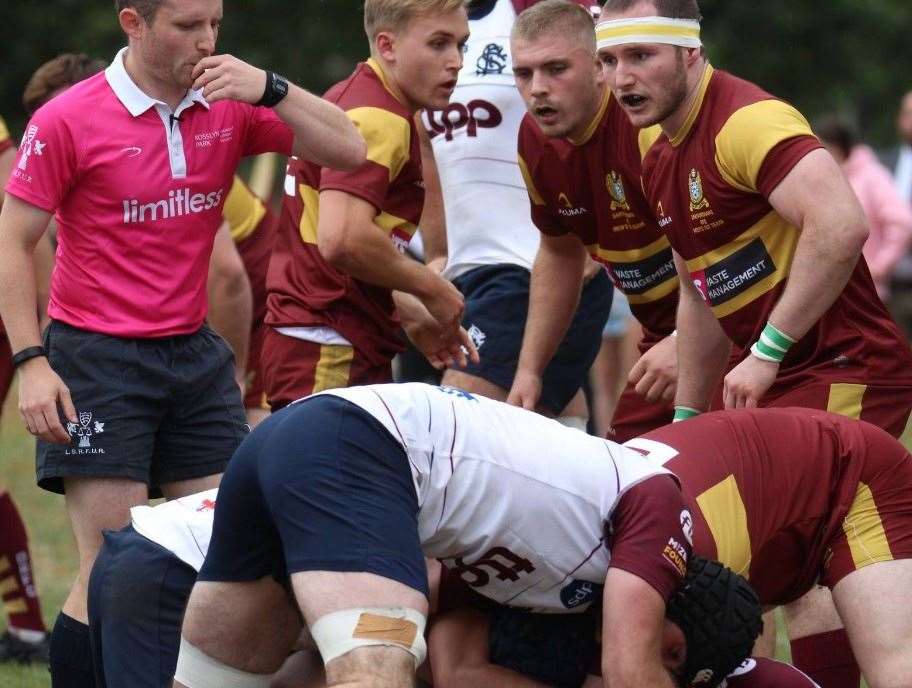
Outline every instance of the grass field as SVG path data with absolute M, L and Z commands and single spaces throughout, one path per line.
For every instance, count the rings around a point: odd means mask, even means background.
M 6 402 L 0 421 L 0 484 L 10 490 L 19 506 L 27 525 L 37 581 L 42 600 L 45 623 L 50 627 L 67 593 L 77 561 L 75 547 L 64 509 L 63 497 L 38 489 L 34 480 L 34 440 L 25 432 L 15 404 L 15 388 Z M 51 685 L 46 667 L 24 667 L 0 664 L 0 688 L 47 688 Z M 787 646 L 780 632 L 778 646 L 780 657 L 787 657 Z M 0 631 L 6 627 L 6 617 L 0 614 Z

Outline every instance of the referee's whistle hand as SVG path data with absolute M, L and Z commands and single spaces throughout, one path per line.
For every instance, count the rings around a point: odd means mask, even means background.
M 50 443 L 59 444 L 69 444 L 71 440 L 70 434 L 61 420 L 61 411 L 64 418 L 71 423 L 78 423 L 78 417 L 68 388 L 63 381 L 51 368 L 46 358 L 40 357 L 25 362 L 20 368 L 19 409 L 28 431 L 37 438 Z
M 195 66 L 192 74 L 194 90 L 201 90 L 204 98 L 210 103 L 228 99 L 254 104 L 262 98 L 266 85 L 266 72 L 230 55 L 215 55 L 201 59 Z

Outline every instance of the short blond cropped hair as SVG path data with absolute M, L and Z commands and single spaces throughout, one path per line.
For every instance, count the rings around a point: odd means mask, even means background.
M 596 47 L 595 23 L 592 13 L 582 6 L 568 0 L 542 0 L 521 13 L 515 21 L 512 31 L 511 38 L 528 42 L 537 40 L 544 35 L 558 33 L 571 36 L 578 35 L 581 47 L 588 49 L 595 55 Z
M 415 16 L 424 14 L 435 13 L 445 14 L 459 9 L 466 6 L 465 0 L 365 0 L 364 7 L 364 20 L 365 32 L 372 42 L 381 31 L 397 31 L 405 27 Z

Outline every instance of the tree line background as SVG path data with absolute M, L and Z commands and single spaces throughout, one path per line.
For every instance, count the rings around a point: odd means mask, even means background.
M 811 119 L 838 110 L 853 120 L 866 140 L 879 147 L 893 143 L 895 115 L 901 95 L 912 88 L 912 55 L 908 35 L 912 25 L 912 3 L 907 0 L 824 0 L 771 0 L 748 2 L 741 0 L 701 0 L 704 17 L 704 41 L 713 64 L 748 79 L 796 105 Z M 319 93 L 347 74 L 368 51 L 361 27 L 361 0 L 260 0 L 244 2 L 225 0 L 225 17 L 218 47 L 219 52 L 230 52 L 250 62 L 282 72 L 297 83 Z M 124 43 L 111 0 L 6 0 L 0 3 L 0 110 L 16 136 L 22 131 L 25 119 L 20 97 L 28 77 L 38 65 L 62 52 L 84 52 L 108 61 Z

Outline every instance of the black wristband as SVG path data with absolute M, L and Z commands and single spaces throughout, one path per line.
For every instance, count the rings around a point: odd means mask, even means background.
M 262 98 L 255 104 L 258 106 L 273 107 L 283 100 L 288 95 L 289 87 L 287 80 L 279 74 L 266 70 L 266 84 Z
M 13 355 L 12 362 L 15 369 L 23 363 L 34 358 L 41 357 L 47 357 L 47 352 L 43 346 L 32 346 L 24 349 Z

